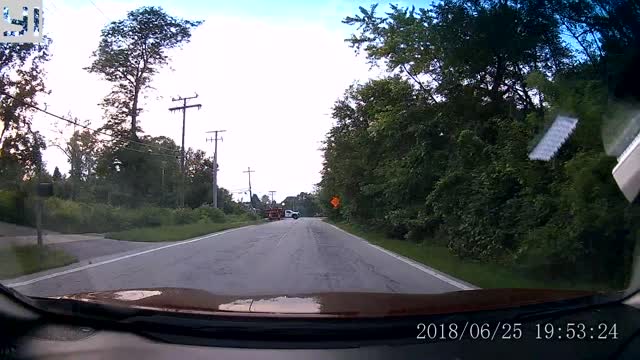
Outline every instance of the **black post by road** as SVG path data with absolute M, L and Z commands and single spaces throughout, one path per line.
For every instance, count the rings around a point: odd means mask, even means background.
M 37 244 L 39 247 L 43 247 L 42 227 L 43 205 L 43 201 L 41 196 L 37 194 L 36 199 L 36 218 L 37 240 Z

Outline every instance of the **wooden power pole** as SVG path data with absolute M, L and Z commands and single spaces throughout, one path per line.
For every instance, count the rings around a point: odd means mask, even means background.
M 244 173 L 248 173 L 249 185 L 249 189 L 250 201 L 251 209 L 253 210 L 252 196 L 251 181 L 251 173 L 254 172 L 255 172 L 255 170 L 251 170 L 249 166 L 248 169 L 249 170 L 242 172 Z
M 181 97 L 176 98 L 172 98 L 172 101 L 183 101 L 183 105 L 177 107 L 169 108 L 170 111 L 175 111 L 182 110 L 183 117 L 182 118 L 182 134 L 181 157 L 181 161 L 180 165 L 181 171 L 181 181 L 179 203 L 180 207 L 184 207 L 185 189 L 185 136 L 186 114 L 186 109 L 196 107 L 200 109 L 202 105 L 200 104 L 187 105 L 187 100 L 198 98 L 198 94 L 196 92 L 195 96 L 183 98 Z
M 218 168 L 217 155 L 217 150 L 218 140 L 223 141 L 222 137 L 218 138 L 218 134 L 227 131 L 225 130 L 216 130 L 212 131 L 208 131 L 207 133 L 215 133 L 214 139 L 213 137 L 206 140 L 209 141 L 214 142 L 213 168 L 212 180 L 213 188 L 213 194 L 212 198 L 213 202 L 213 207 L 218 209 L 217 192 L 218 194 L 217 177 Z

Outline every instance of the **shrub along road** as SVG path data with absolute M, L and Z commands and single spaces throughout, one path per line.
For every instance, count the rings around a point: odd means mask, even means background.
M 47 247 L 39 247 L 36 245 L 30 245 L 26 246 L 12 246 L 0 248 L 0 279 L 5 279 L 23 274 L 27 274 L 52 268 L 64 266 L 75 262 L 77 259 L 73 256 L 61 250 Z

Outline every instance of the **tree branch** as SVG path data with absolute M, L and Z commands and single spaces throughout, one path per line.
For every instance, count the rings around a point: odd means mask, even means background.
M 571 29 L 563 18 L 561 18 L 561 21 L 563 25 L 567 30 L 571 36 L 575 39 L 583 50 L 585 54 L 589 59 L 591 63 L 592 64 L 596 64 L 595 60 L 590 53 L 586 47 L 580 39 L 580 36 L 588 31 L 589 30 L 585 30 L 582 34 L 578 35 L 575 34 Z
M 52 143 L 49 145 L 51 145 L 58 148 L 59 149 L 66 155 L 69 160 L 71 159 L 71 156 L 69 151 L 58 144 L 56 143 Z
M 414 82 L 418 84 L 422 91 L 426 93 L 431 99 L 433 102 L 437 104 L 438 102 L 433 95 L 430 90 L 426 88 L 422 82 L 409 72 L 409 71 L 404 64 L 399 65 L 404 71 Z

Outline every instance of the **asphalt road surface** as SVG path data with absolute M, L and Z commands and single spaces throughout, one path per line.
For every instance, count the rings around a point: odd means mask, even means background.
M 174 287 L 202 289 L 218 294 L 234 295 L 283 294 L 301 294 L 315 292 L 356 291 L 416 293 L 436 293 L 471 289 L 470 285 L 385 251 L 318 219 L 302 218 L 297 220 L 291 219 L 231 230 L 178 243 L 159 243 L 152 246 L 104 257 L 3 282 L 23 293 L 34 296 L 55 296 L 80 292 L 157 287 Z

